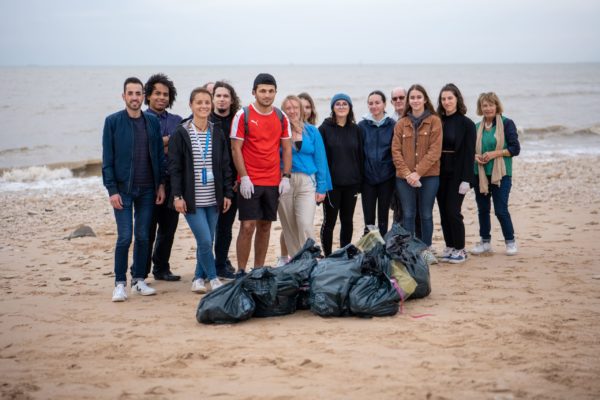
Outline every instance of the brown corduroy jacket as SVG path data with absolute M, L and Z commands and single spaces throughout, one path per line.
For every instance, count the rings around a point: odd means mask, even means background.
M 408 117 L 401 118 L 395 125 L 391 149 L 393 161 L 396 169 L 396 176 L 404 179 L 411 173 L 416 171 L 421 176 L 439 176 L 440 172 L 440 162 L 442 146 L 442 124 L 440 118 L 435 115 L 429 115 L 421 124 L 417 132 L 416 149 L 415 146 L 415 134 L 412 122 Z

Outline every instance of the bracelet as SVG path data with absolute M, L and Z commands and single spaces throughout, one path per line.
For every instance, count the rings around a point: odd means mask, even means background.
M 282 177 L 290 179 L 288 178 L 291 178 L 291 174 L 289 173 L 284 173 L 283 172 Z

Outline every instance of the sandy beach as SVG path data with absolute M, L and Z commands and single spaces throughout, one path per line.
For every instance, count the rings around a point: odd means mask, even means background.
M 159 293 L 151 297 L 131 296 L 125 303 L 112 303 L 114 243 L 117 235 L 113 215 L 99 179 L 94 193 L 37 190 L 0 193 L 0 392 L 2 399 L 180 399 L 203 398 L 236 399 L 596 399 L 600 397 L 600 182 L 600 156 L 588 156 L 549 162 L 516 159 L 510 205 L 520 252 L 516 257 L 504 256 L 504 246 L 497 219 L 492 218 L 494 255 L 485 257 L 471 257 L 462 265 L 439 264 L 431 266 L 432 294 L 424 299 L 406 302 L 402 314 L 387 318 L 361 319 L 352 317 L 324 319 L 304 310 L 285 317 L 252 320 L 236 325 L 206 326 L 196 322 L 195 313 L 200 296 L 189 291 L 195 262 L 194 240 L 185 220 L 181 217 L 171 262 L 174 272 L 184 276 L 178 283 L 148 280 Z M 479 239 L 474 193 L 469 193 L 464 205 L 468 248 Z M 280 225 L 274 224 L 267 261 L 273 264 L 278 253 Z M 64 240 L 80 224 L 90 225 L 98 236 Z M 442 249 L 443 240 L 436 210 L 433 246 Z M 355 241 L 363 230 L 360 202 L 355 213 Z M 321 214 L 315 220 L 316 231 L 321 223 Z M 235 265 L 234 246 L 230 252 Z

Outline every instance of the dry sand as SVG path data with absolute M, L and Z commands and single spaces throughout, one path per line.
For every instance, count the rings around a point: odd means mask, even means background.
M 406 302 L 403 315 L 373 319 L 343 318 L 324 319 L 305 311 L 279 318 L 255 319 L 236 325 L 216 326 L 199 325 L 194 314 L 200 297 L 190 291 L 194 265 L 194 241 L 185 220 L 181 219 L 172 259 L 173 271 L 184 276 L 181 282 L 151 282 L 159 294 L 152 297 L 131 297 L 126 303 L 110 302 L 114 277 L 112 272 L 115 226 L 107 198 L 99 183 L 95 194 L 30 192 L 0 193 L 0 394 L 7 399 L 176 399 L 199 398 L 242 399 L 596 399 L 600 397 L 600 224 L 600 156 L 539 163 L 517 160 L 510 205 L 521 253 L 514 257 L 506 257 L 497 220 L 493 219 L 493 243 L 496 253 L 488 257 L 471 257 L 466 264 L 431 266 L 432 294 L 426 299 Z M 478 227 L 474 197 L 471 191 L 463 206 L 469 246 L 477 240 Z M 77 225 L 90 224 L 98 237 L 63 240 Z M 277 254 L 279 227 L 274 226 L 268 261 L 273 263 Z M 443 243 L 437 215 L 433 244 L 441 249 Z M 363 222 L 359 206 L 356 213 L 355 240 L 359 237 Z

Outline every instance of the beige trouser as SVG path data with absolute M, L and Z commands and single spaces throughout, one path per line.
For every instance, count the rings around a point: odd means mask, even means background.
M 292 173 L 290 180 L 290 190 L 285 194 L 280 196 L 278 209 L 278 213 L 281 223 L 283 236 L 289 255 L 293 255 L 297 253 L 305 243 L 308 238 L 315 239 L 314 226 L 314 219 L 316 207 L 315 192 L 316 194 L 316 182 L 314 176 L 310 176 L 303 173 Z

